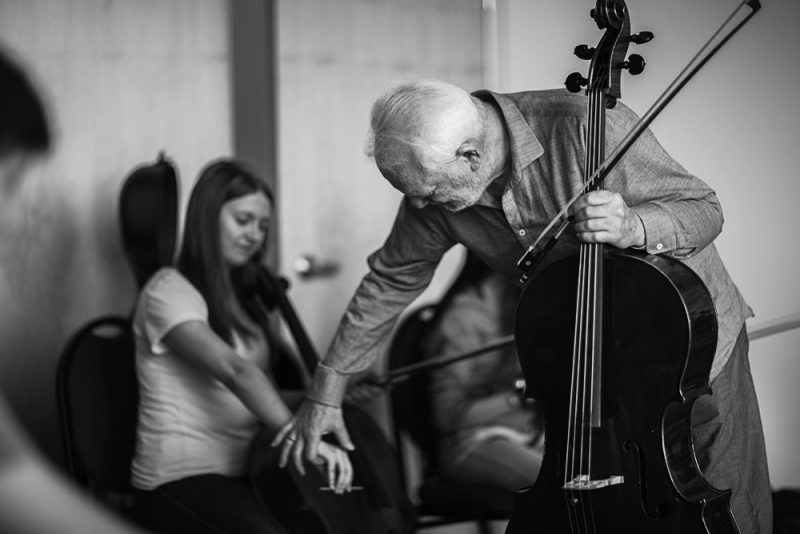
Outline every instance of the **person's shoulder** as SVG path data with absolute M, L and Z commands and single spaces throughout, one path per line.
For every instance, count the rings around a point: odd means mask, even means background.
M 586 98 L 581 94 L 572 93 L 564 89 L 545 89 L 541 90 L 532 90 L 502 95 L 514 102 L 524 114 L 539 116 L 583 117 L 586 113 Z
M 181 296 L 195 296 L 200 294 L 189 280 L 174 267 L 162 267 L 149 279 L 142 290 L 142 294 L 147 297 L 171 298 Z
M 134 327 L 139 323 L 149 323 L 162 321 L 178 316 L 182 317 L 188 314 L 204 318 L 207 314 L 207 305 L 202 295 L 187 278 L 176 269 L 171 267 L 167 267 L 159 270 L 148 280 L 141 292 L 137 304 L 134 317 Z

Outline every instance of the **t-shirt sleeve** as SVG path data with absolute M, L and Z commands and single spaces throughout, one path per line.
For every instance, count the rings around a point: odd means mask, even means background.
M 142 296 L 140 313 L 143 326 L 143 333 L 153 354 L 162 354 L 168 351 L 167 347 L 163 344 L 163 338 L 174 328 L 180 324 L 191 321 L 208 322 L 208 310 L 207 305 L 201 294 L 184 278 L 176 272 L 172 271 L 160 277 L 151 284 L 147 286 Z

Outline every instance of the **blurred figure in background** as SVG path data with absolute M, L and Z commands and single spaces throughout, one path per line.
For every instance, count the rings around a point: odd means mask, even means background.
M 433 372 L 431 379 L 431 397 L 433 425 L 437 431 L 439 472 L 446 479 L 459 482 L 493 486 L 503 489 L 516 489 L 532 485 L 536 478 L 541 464 L 543 439 L 542 422 L 535 403 L 524 401 L 514 383 L 523 376 L 515 349 L 507 347 L 443 367 Z M 513 334 L 515 308 L 521 291 L 501 275 L 494 272 L 469 250 L 462 270 L 441 301 L 423 343 L 425 354 L 430 357 L 454 355 L 476 349 L 500 338 Z
M 134 534 L 141 531 L 132 528 L 80 494 L 44 459 L 17 422 L 0 391 L 0 532 L 12 534 L 85 534 L 89 533 Z M 47 152 L 52 141 L 44 106 L 38 93 L 25 73 L 4 51 L 0 50 L 0 211 L 13 202 L 15 193 L 24 177 L 30 160 Z

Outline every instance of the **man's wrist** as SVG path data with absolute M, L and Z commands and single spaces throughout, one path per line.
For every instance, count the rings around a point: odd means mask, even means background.
M 310 385 L 306 394 L 306 398 L 310 401 L 319 404 L 332 407 L 337 407 L 341 406 L 342 400 L 346 391 L 348 375 L 342 373 L 329 366 L 322 364 L 318 364 Z

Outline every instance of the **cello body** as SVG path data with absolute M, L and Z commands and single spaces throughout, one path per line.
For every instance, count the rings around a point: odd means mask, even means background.
M 734 533 L 739 532 L 729 511 L 730 491 L 720 491 L 705 481 L 694 453 L 691 431 L 691 409 L 697 397 L 710 393 L 708 380 L 717 340 L 717 324 L 714 306 L 707 289 L 694 272 L 679 261 L 664 257 L 614 249 L 603 253 L 601 390 L 598 423 L 590 426 L 593 459 L 591 473 L 577 472 L 593 482 L 567 487 L 566 459 L 573 451 L 575 430 L 569 427 L 573 342 L 575 335 L 578 258 L 570 255 L 542 268 L 526 287 L 520 299 L 516 322 L 517 348 L 526 381 L 526 394 L 541 403 L 545 417 L 545 454 L 536 484 L 518 492 L 514 513 L 507 530 L 509 534 L 579 532 L 608 533 Z

